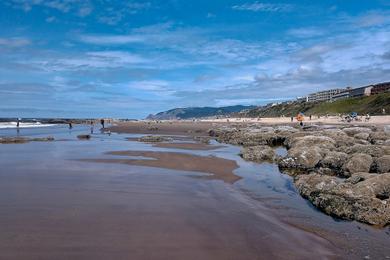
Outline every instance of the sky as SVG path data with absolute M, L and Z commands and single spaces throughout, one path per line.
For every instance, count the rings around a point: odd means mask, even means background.
M 55 117 L 88 118 L 92 117 L 143 118 L 150 114 L 177 107 L 245 105 L 259 105 L 291 99 L 321 90 L 333 88 L 356 87 L 390 80 L 390 0 L 298 0 L 294 1 L 208 0 L 149 0 L 143 1 L 81 0 L 0 0 L 0 117 Z

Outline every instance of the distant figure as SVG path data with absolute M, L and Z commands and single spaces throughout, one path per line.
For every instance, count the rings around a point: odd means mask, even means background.
M 92 122 L 91 120 L 90 125 L 91 134 L 93 134 L 94 128 L 93 120 Z
M 382 114 L 385 115 L 386 113 L 386 111 L 384 107 L 382 110 Z
M 17 121 L 17 125 L 16 125 L 18 129 L 20 125 L 20 118 L 18 118 Z
M 312 119 L 312 115 L 310 113 L 309 118 L 311 121 Z
M 302 113 L 299 113 L 297 116 L 297 121 L 298 121 L 300 126 L 303 127 L 303 123 L 304 117 Z
M 73 127 L 72 122 L 67 123 L 69 124 L 69 129 L 72 129 Z
M 368 113 L 365 118 L 365 121 L 369 121 L 370 119 L 370 115 Z
M 105 125 L 105 120 L 104 119 L 100 119 L 102 120 L 100 121 L 103 129 L 105 128 L 104 123 Z
M 291 116 L 291 122 L 293 122 L 293 116 Z

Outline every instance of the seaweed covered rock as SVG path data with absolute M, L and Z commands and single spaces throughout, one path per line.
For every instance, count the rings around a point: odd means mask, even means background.
M 293 168 L 302 170 L 306 170 L 315 168 L 321 159 L 322 157 L 321 153 L 321 149 L 318 147 L 314 146 L 312 147 L 299 147 L 293 148 L 288 151 L 288 156 L 284 158 L 279 161 L 279 167 L 280 167 L 284 169 Z
M 317 207 L 329 215 L 336 216 L 345 219 L 355 220 L 374 225 L 384 226 L 390 224 L 390 202 L 389 198 L 390 186 L 390 173 L 382 174 L 371 174 L 365 173 L 358 176 L 359 180 L 354 182 L 331 176 L 326 176 L 318 174 L 302 175 L 298 176 L 295 183 L 300 194 L 309 200 Z
M 241 155 L 245 160 L 261 162 L 262 161 L 270 161 L 274 160 L 275 156 L 275 152 L 270 146 L 264 145 L 260 145 L 256 146 L 246 147 L 241 151 Z
M 370 155 L 361 153 L 356 153 L 347 161 L 343 168 L 344 168 L 344 174 L 345 176 L 349 176 L 355 173 L 362 172 L 369 172 L 370 169 L 373 162 L 373 158 Z
M 138 141 L 151 143 L 159 142 L 163 142 L 172 141 L 172 138 L 161 136 L 147 135 L 149 136 L 144 136 L 138 139 L 140 140 Z
M 366 133 L 370 133 L 373 131 L 370 128 L 366 127 L 350 127 L 342 129 L 344 132 L 350 136 L 354 136 L 355 134 Z
M 322 167 L 329 168 L 339 173 L 342 172 L 343 165 L 347 162 L 348 158 L 348 156 L 347 154 L 342 152 L 331 151 L 326 154 L 326 155 L 321 161 L 321 163 L 320 163 Z
M 374 172 L 381 173 L 383 173 L 390 172 L 390 155 L 385 155 L 383 156 L 375 159 L 373 167 L 372 167 Z

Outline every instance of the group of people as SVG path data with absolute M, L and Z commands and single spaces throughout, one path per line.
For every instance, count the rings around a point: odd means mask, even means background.
M 91 134 L 93 134 L 94 128 L 94 122 L 92 119 L 90 123 L 91 129 L 90 127 L 91 131 Z M 101 118 L 100 123 L 102 127 L 103 130 L 105 127 L 105 121 L 106 120 L 102 119 Z M 74 128 L 73 127 L 73 125 L 72 121 L 70 121 L 68 122 L 69 128 L 70 129 Z

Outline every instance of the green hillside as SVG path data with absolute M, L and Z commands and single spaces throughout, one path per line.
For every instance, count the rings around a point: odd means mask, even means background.
M 385 93 L 366 97 L 350 98 L 336 101 L 334 102 L 319 102 L 315 103 L 301 102 L 294 102 L 290 104 L 281 104 L 270 107 L 259 107 L 242 114 L 243 116 L 252 117 L 262 117 L 291 116 L 295 116 L 297 113 L 302 112 L 307 115 L 311 114 L 316 115 L 321 115 L 330 114 L 328 115 L 346 114 L 352 112 L 356 112 L 359 114 L 364 114 L 377 115 L 382 114 L 382 110 L 384 107 L 386 114 L 390 114 L 390 93 Z

